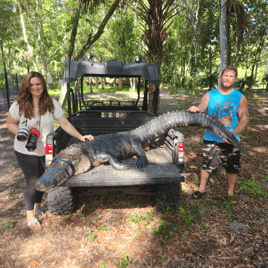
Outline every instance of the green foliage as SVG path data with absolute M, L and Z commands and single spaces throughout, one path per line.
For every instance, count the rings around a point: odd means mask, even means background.
M 233 193 L 235 194 L 231 197 L 232 196 L 227 197 L 219 196 L 213 198 L 218 199 L 222 201 L 223 201 L 221 205 L 220 205 L 223 209 L 228 210 L 232 208 L 233 207 L 233 203 L 234 199 L 237 194 L 238 193 Z
M 178 212 L 179 213 L 181 217 L 181 221 L 180 221 L 182 225 L 188 225 L 186 226 L 190 229 L 188 230 L 192 230 L 192 224 L 191 224 L 193 221 L 194 220 L 193 215 L 191 212 L 186 212 L 184 208 L 183 207 L 179 207 Z
M 97 229 L 99 229 L 103 231 L 106 231 L 107 229 L 107 227 L 103 226 L 98 226 Z
M 93 234 L 89 236 L 88 239 L 89 242 L 94 242 L 95 237 L 97 236 Z
M 120 268 L 124 268 L 128 266 L 128 264 L 129 264 L 134 260 L 132 259 L 128 259 L 128 257 L 124 255 L 124 260 L 126 261 L 120 261 Z M 124 254 L 126 254 L 126 251 L 124 250 L 121 252 Z
M 236 83 L 236 88 L 242 92 L 249 97 L 251 97 L 254 95 L 251 92 L 251 90 L 253 87 L 255 83 L 254 78 L 251 76 L 248 77 L 239 79 L 238 79 Z
M 69 219 L 71 217 L 71 213 L 70 213 L 66 216 L 64 217 L 67 219 Z
M 139 215 L 134 212 L 134 218 L 132 217 L 130 217 L 130 221 L 135 223 L 140 222 L 142 222 L 144 220 L 146 221 L 142 224 L 145 226 L 149 224 L 150 220 L 153 220 L 153 216 L 152 213 L 147 212 L 147 217 L 142 216 L 141 214 Z
M 206 223 L 203 223 L 202 228 L 206 230 L 209 228 Z
M 166 239 L 167 240 L 168 240 L 172 238 L 172 234 L 171 234 L 169 229 L 170 229 L 171 226 L 174 227 L 174 225 L 169 224 L 169 222 L 165 220 L 159 220 L 161 223 L 157 230 L 155 229 L 154 228 L 153 234 L 157 236 L 160 234 L 162 234 Z
M 13 228 L 15 224 L 16 221 L 4 220 L 3 225 L 5 226 L 5 230 L 10 229 L 8 228 Z
M 261 196 L 265 198 L 267 198 L 268 197 L 268 193 L 264 193 L 262 190 L 263 187 L 261 183 L 257 183 L 254 178 L 246 180 L 242 178 L 237 178 L 239 182 L 239 183 L 242 187 L 238 190 L 241 191 L 243 191 L 248 194 L 255 196 L 253 197 Z
M 226 213 L 228 214 L 224 214 L 222 218 L 228 219 L 229 222 L 233 222 L 237 220 L 238 218 L 234 216 L 231 216 L 233 215 Z
M 196 177 L 195 180 L 194 180 L 197 185 L 201 184 L 200 183 L 200 178 L 198 177 Z
M 1 20 L 0 35 L 0 42 L 3 46 L 4 56 L 7 67 L 12 73 L 25 74 L 28 66 L 30 70 L 35 70 L 34 64 L 43 73 L 50 73 L 53 78 L 53 90 L 49 90 L 52 96 L 58 96 L 60 91 L 58 80 L 63 78 L 64 64 L 69 51 L 72 31 L 79 2 L 69 0 L 63 1 L 46 0 L 40 1 L 21 0 L 16 2 L 10 0 L 0 1 L 0 16 Z M 197 94 L 198 90 L 216 87 L 218 81 L 220 46 L 219 19 L 220 13 L 220 5 L 218 1 L 209 0 L 205 1 L 177 1 L 179 13 L 172 17 L 173 21 L 168 29 L 164 49 L 164 57 L 161 69 L 162 89 L 168 90 L 170 94 L 176 94 L 181 90 L 190 90 L 193 94 Z M 247 4 L 247 15 L 255 19 L 249 20 L 249 38 L 243 38 L 244 42 L 237 46 L 237 10 L 235 10 L 230 27 L 231 65 L 238 65 L 240 78 L 236 86 L 247 95 L 249 91 L 259 80 L 266 84 L 266 90 L 268 90 L 268 76 L 266 68 L 267 51 L 265 47 L 267 38 L 267 2 L 250 0 Z M 140 17 L 136 15 L 129 4 L 122 4 L 117 8 L 108 22 L 100 38 L 92 45 L 88 47 L 94 55 L 93 61 L 119 60 L 125 63 L 132 62 L 136 54 L 140 54 L 144 60 L 148 61 L 147 48 L 148 41 L 145 37 L 142 26 L 144 22 Z M 91 9 L 90 4 L 85 13 L 83 9 L 78 14 L 79 20 L 73 54 L 73 60 L 78 55 L 85 44 L 93 38 L 113 1 L 96 1 L 95 8 Z M 20 15 L 20 11 L 24 20 L 28 45 L 24 39 Z M 0 68 L 0 73 L 3 73 L 3 61 L 1 57 Z M 0 86 L 3 87 L 4 82 L 0 77 Z M 181 102 L 178 108 L 185 108 Z M 118 91 L 116 85 L 113 90 Z M 94 92 L 100 90 L 94 88 Z

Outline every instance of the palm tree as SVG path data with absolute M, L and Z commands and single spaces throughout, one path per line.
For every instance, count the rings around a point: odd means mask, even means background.
M 236 0 L 221 0 L 221 19 L 220 26 L 221 48 L 221 54 L 220 75 L 223 68 L 231 64 L 231 43 L 230 41 L 231 25 L 233 25 L 237 28 L 234 29 L 236 33 L 236 62 L 235 64 L 237 68 L 238 62 L 238 55 L 240 48 L 240 44 L 242 43 L 248 32 L 248 23 L 249 19 L 247 13 L 246 13 L 244 4 Z
M 178 5 L 174 4 L 175 0 L 137 0 L 138 5 L 135 11 L 145 24 L 142 25 L 144 34 L 144 40 L 147 47 L 146 53 L 149 63 L 157 63 L 159 68 L 159 75 L 160 73 L 161 67 L 164 56 L 164 43 L 166 39 L 168 30 L 170 26 L 173 22 L 173 17 L 178 14 L 182 10 L 179 10 Z M 156 89 L 155 85 L 149 84 L 149 111 L 152 111 L 152 105 L 153 101 L 159 102 L 159 91 L 158 94 L 158 100 L 153 100 L 153 94 Z M 157 111 L 153 111 L 154 113 Z

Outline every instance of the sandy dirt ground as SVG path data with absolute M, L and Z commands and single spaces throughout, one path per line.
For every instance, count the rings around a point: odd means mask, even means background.
M 7 131 L 5 119 L 7 112 L 1 112 L 0 119 L 0 267 L 46 267 L 72 267 L 76 268 L 97 267 L 207 267 L 268 267 L 268 161 L 267 157 L 268 147 L 268 95 L 260 94 L 249 100 L 250 125 L 242 135 L 242 145 L 247 152 L 242 157 L 242 169 L 236 188 L 239 204 L 232 206 L 224 199 L 227 187 L 222 167 L 212 176 L 208 184 L 206 195 L 199 201 L 192 200 L 191 195 L 197 187 L 200 166 L 203 129 L 185 128 L 179 129 L 185 134 L 186 164 L 184 172 L 187 176 L 182 186 L 181 201 L 178 210 L 161 213 L 155 209 L 155 202 L 150 196 L 146 197 L 133 195 L 117 198 L 104 196 L 82 197 L 78 198 L 76 208 L 71 215 L 51 215 L 47 209 L 45 194 L 43 208 L 48 217 L 42 222 L 43 230 L 35 234 L 27 229 L 23 196 L 25 181 L 14 154 L 13 145 L 14 136 Z M 199 98 L 181 93 L 172 96 L 162 91 L 160 113 L 180 109 L 186 109 L 193 103 L 198 103 Z

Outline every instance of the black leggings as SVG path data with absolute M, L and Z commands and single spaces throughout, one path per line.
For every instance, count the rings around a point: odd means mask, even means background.
M 26 185 L 24 193 L 24 199 L 27 211 L 28 210 L 33 210 L 34 208 L 34 204 L 37 203 L 41 203 L 42 198 L 43 196 L 43 192 L 37 191 L 35 188 L 35 183 L 44 172 L 45 168 L 45 156 L 41 157 L 36 156 L 32 155 L 26 155 L 15 151 L 15 154 L 18 160 L 18 162 L 23 172 L 26 179 Z

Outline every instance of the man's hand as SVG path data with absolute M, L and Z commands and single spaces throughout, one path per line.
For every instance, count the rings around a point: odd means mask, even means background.
M 199 112 L 199 111 L 198 107 L 194 106 L 192 106 L 186 111 L 197 113 L 195 112 Z

